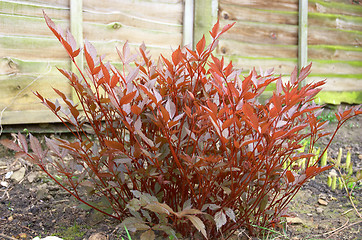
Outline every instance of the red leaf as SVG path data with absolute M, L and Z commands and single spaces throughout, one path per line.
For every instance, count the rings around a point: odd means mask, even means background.
M 175 66 L 179 64 L 179 63 L 182 59 L 182 53 L 180 47 L 172 53 L 172 60 Z
M 162 113 L 163 119 L 165 122 L 168 122 L 170 118 L 170 117 L 169 113 L 163 105 L 160 105 L 160 109 Z
M 40 159 L 43 157 L 43 151 L 41 146 L 37 138 L 36 138 L 31 134 L 29 134 L 30 138 L 29 141 L 30 139 L 30 146 L 35 155 Z
M 72 58 L 73 50 L 70 44 L 64 39 L 62 39 L 61 42 L 65 49 Z
M 122 105 L 130 103 L 133 99 L 137 92 L 136 91 L 132 91 L 134 92 L 129 93 L 122 97 L 120 101 L 120 105 Z
M 138 85 L 142 90 L 153 102 L 157 104 L 158 102 L 155 96 L 149 91 L 148 90 L 145 86 L 141 85 Z
M 302 68 L 299 74 L 299 78 L 298 76 L 299 81 L 302 81 L 303 80 L 309 75 L 312 64 L 311 62 L 308 66 Z
M 224 129 L 229 127 L 230 125 L 234 123 L 234 118 L 230 118 L 226 120 L 222 125 L 222 130 L 224 130 Z
M 316 172 L 316 168 L 318 167 L 315 166 L 311 166 L 307 168 L 306 168 L 305 172 L 306 176 L 307 179 L 314 176 Z
M 97 176 L 101 178 L 111 178 L 114 176 L 110 173 L 97 173 Z
M 0 143 L 7 148 L 8 148 L 17 152 L 19 152 L 23 151 L 16 143 L 8 139 L 2 139 L 1 141 L 0 139 Z
M 57 89 L 53 88 L 53 89 L 64 101 L 68 101 L 68 100 L 64 93 Z
M 115 141 L 105 140 L 105 142 L 106 146 L 110 148 L 110 149 L 119 150 L 123 150 L 124 148 L 123 144 L 117 141 Z
M 139 106 L 135 105 L 132 105 L 131 108 L 131 110 L 134 114 L 139 115 L 142 111 L 142 110 Z
M 200 56 L 205 47 L 206 42 L 204 34 L 202 38 L 198 43 L 197 42 L 196 49 L 199 56 Z
M 85 39 L 84 50 L 85 58 L 88 66 L 91 73 L 94 74 L 94 72 L 93 72 L 95 64 L 94 65 L 96 55 L 94 47 L 86 40 Z
M 39 98 L 42 102 L 44 102 L 44 98 L 41 96 L 39 92 L 33 92 L 35 96 Z
M 59 72 L 60 72 L 66 77 L 70 80 L 72 79 L 70 78 L 72 78 L 70 73 L 66 70 L 64 69 L 57 68 Z
M 53 103 L 47 99 L 45 99 L 46 104 L 49 108 L 55 112 L 57 112 L 57 110 L 55 104 Z
M 20 133 L 18 133 L 18 137 L 19 141 L 22 146 L 22 148 L 27 154 L 28 152 L 28 146 L 27 141 L 25 137 L 25 136 Z
M 232 26 L 233 27 L 236 22 L 233 23 L 229 24 L 228 24 L 224 26 L 220 34 L 222 34 L 229 30 Z
M 103 77 L 103 81 L 107 83 L 108 85 L 110 82 L 110 76 L 108 68 L 101 62 L 100 61 L 101 70 L 102 68 Z
M 290 81 L 293 85 L 296 81 L 298 72 L 297 67 L 296 66 L 291 74 Z
M 44 10 L 43 9 L 43 13 L 46 23 L 55 36 L 57 37 L 60 42 L 64 41 L 63 40 L 62 34 L 57 28 L 54 22 L 46 15 Z
M 219 30 L 219 21 L 218 19 L 215 25 L 214 25 L 211 32 L 210 31 L 210 35 L 214 38 L 216 38 L 217 35 Z
M 286 175 L 289 183 L 291 183 L 295 181 L 295 178 L 292 172 L 288 170 L 287 172 L 286 170 Z
M 215 116 L 216 115 L 217 115 L 218 110 L 217 105 L 209 100 L 207 100 L 207 104 L 209 108 Z
M 114 88 L 117 84 L 118 83 L 120 78 L 115 74 L 114 74 L 111 79 L 109 84 L 111 88 Z

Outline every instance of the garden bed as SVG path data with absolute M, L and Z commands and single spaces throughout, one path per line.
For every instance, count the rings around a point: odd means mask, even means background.
M 78 202 L 66 192 L 45 177 L 38 167 L 33 166 L 20 159 L 15 159 L 12 152 L 1 147 L 0 154 L 0 179 L 2 183 L 0 190 L 0 239 L 31 239 L 37 236 L 42 237 L 53 235 L 67 239 L 119 239 L 126 236 L 123 230 L 118 227 L 119 223 L 92 210 L 81 209 Z M 283 237 L 283 230 L 278 234 L 266 236 L 264 239 L 360 239 L 360 231 L 362 227 L 361 219 L 357 214 L 344 190 L 338 190 L 332 191 L 327 185 L 328 171 L 309 182 L 296 196 L 290 206 L 290 212 L 295 213 L 295 219 L 288 219 Z M 328 152 L 332 158 L 337 158 L 338 148 L 343 148 L 343 160 L 348 149 L 351 152 L 354 174 L 362 169 L 362 116 L 357 116 L 342 127 Z M 362 186 L 360 181 L 353 191 L 353 197 L 356 209 L 362 213 Z M 249 239 L 245 234 L 239 231 L 239 239 Z M 9 172 L 12 170 L 13 174 L 8 180 Z M 328 128 L 334 128 L 333 122 Z M 9 134 L 1 137 L 9 137 Z

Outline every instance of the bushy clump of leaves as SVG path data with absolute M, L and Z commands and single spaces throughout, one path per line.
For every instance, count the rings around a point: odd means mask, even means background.
M 313 99 L 325 82 L 309 83 L 299 89 L 300 83 L 307 77 L 311 66 L 302 69 L 299 75 L 294 71 L 289 82 L 283 83 L 280 77 L 274 77 L 270 71 L 260 74 L 254 70 L 246 77 L 240 77 L 240 70 L 235 69 L 232 63 L 216 57 L 211 53 L 216 48 L 219 36 L 233 26 L 227 24 L 221 31 L 217 22 L 210 33 L 212 40 L 210 46 L 205 46 L 205 37 L 199 41 L 195 50 L 185 47 L 176 49 L 169 60 L 162 55 L 157 62 L 152 60 L 144 45 L 140 46 L 138 54 L 132 55 L 127 43 L 117 50 L 124 68 L 118 69 L 98 56 L 94 47 L 86 40 L 83 50 L 87 66 L 84 71 L 78 67 L 80 75 L 61 69 L 61 73 L 70 80 L 70 84 L 79 98 L 79 103 L 75 104 L 61 91 L 54 89 L 64 103 L 50 101 L 36 91 L 35 95 L 74 133 L 75 140 L 46 139 L 47 149 L 43 149 L 36 138 L 30 135 L 30 151 L 26 139 L 22 134 L 18 134 L 16 141 L 3 140 L 2 144 L 18 152 L 18 156 L 22 156 L 37 165 L 62 187 L 83 203 L 120 221 L 130 230 L 141 230 L 143 238 L 151 239 L 157 234 L 164 232 L 169 236 L 190 236 L 196 238 L 211 236 L 215 239 L 230 237 L 236 230 L 245 229 L 249 235 L 258 235 L 262 229 L 278 227 L 283 217 L 288 215 L 287 206 L 303 184 L 331 166 L 319 167 L 317 162 L 309 164 L 314 155 L 312 152 L 300 153 L 301 141 L 308 138 L 311 150 L 317 140 L 329 133 L 322 133 L 325 122 L 316 119 L 320 107 L 313 104 Z M 65 48 L 73 62 L 80 51 L 69 31 L 65 36 L 45 14 L 46 23 Z M 337 113 L 337 119 L 341 124 L 353 116 L 362 113 L 357 106 Z M 271 98 L 263 104 L 257 100 L 270 83 L 276 83 L 276 89 Z M 79 190 L 83 186 L 102 200 L 102 204 L 89 203 Z M 301 171 L 292 164 L 304 158 L 307 167 Z M 96 140 L 91 139 L 87 133 L 91 129 Z M 60 180 L 52 174 L 51 168 L 55 169 Z

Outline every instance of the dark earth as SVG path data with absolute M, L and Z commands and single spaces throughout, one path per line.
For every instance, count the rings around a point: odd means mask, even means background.
M 38 167 L 33 166 L 21 159 L 15 159 L 12 152 L 0 146 L 0 239 L 32 239 L 37 236 L 41 238 L 51 235 L 70 240 L 121 239 L 128 239 L 123 229 L 118 228 L 119 222 L 103 216 L 94 211 L 81 209 L 78 202 L 66 192 L 49 180 L 40 172 Z M 290 205 L 290 212 L 294 213 L 296 217 L 288 220 L 283 230 L 267 235 L 262 239 L 333 239 L 337 240 L 348 239 L 361 239 L 362 217 L 358 214 L 362 214 L 362 185 L 361 180 L 355 185 L 351 198 L 354 202 L 354 208 L 345 190 L 331 190 L 327 185 L 328 171 L 309 182 L 297 195 Z M 336 137 L 328 152 L 333 159 L 337 157 L 338 149 L 342 148 L 343 152 L 342 163 L 346 156 L 347 150 L 350 150 L 353 164 L 353 176 L 362 169 L 362 116 L 358 116 L 345 124 Z M 251 239 L 241 232 L 235 239 Z M 326 110 L 325 117 L 333 120 L 333 115 Z M 0 138 L 11 138 L 10 134 L 5 131 Z M 334 129 L 336 124 L 332 122 L 327 128 Z M 66 134 L 58 131 L 57 135 L 66 136 Z M 9 133 L 14 129 L 4 127 Z M 44 130 L 44 126 L 39 126 L 37 130 Z M 14 174 L 8 179 L 10 170 Z M 48 130 L 53 126 L 45 126 Z M 322 140 L 321 145 L 325 144 Z

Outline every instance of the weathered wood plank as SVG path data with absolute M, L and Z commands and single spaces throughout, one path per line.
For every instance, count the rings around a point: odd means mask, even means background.
M 14 15 L 18 15 L 32 17 L 38 17 L 42 18 L 43 14 L 42 9 L 50 16 L 52 16 L 52 19 L 69 19 L 69 0 L 65 1 L 64 0 L 64 4 L 57 4 L 51 5 L 51 2 L 44 1 L 44 3 L 40 3 L 33 1 L 25 1 L 27 2 L 22 1 L 2 0 L 0 3 L 0 13 L 5 14 Z
M 236 6 L 228 4 L 220 4 L 219 17 L 224 20 L 241 21 L 245 21 L 267 23 L 285 24 L 292 25 L 298 25 L 298 12 L 294 11 L 279 11 L 263 9 L 258 9 Z M 353 30 L 362 31 L 362 20 L 361 16 L 349 16 L 338 14 L 328 14 L 313 12 L 309 12 L 308 17 L 309 26 L 313 26 L 317 25 L 323 27 L 340 29 L 347 30 Z
M 4 14 L 0 14 L 0 34 L 3 35 L 31 36 L 53 36 L 53 34 L 48 28 L 43 17 L 34 17 L 15 15 Z M 55 20 L 53 21 L 63 29 L 69 29 L 69 21 L 65 20 Z
M 266 58 L 264 57 L 283 58 L 297 58 L 297 45 L 288 45 L 268 44 L 246 43 L 245 42 L 227 39 L 221 39 L 218 46 L 217 50 L 219 54 L 226 55 L 233 55 L 248 56 Z
M 138 28 L 150 29 L 163 31 L 178 32 L 182 32 L 182 26 L 180 23 L 158 22 L 154 20 L 149 20 L 149 19 L 132 16 L 130 13 L 116 12 L 96 11 L 98 12 L 84 10 L 83 16 L 85 22 L 94 23 L 109 24 L 118 22 L 122 25 Z
M 109 41 L 113 39 L 128 40 L 128 41 L 136 44 L 140 44 L 144 41 L 146 45 L 155 46 L 170 46 L 175 48 L 182 43 L 182 33 L 172 33 L 165 31 L 158 31 L 143 29 L 135 28 L 124 26 L 120 23 L 102 24 L 89 23 L 85 22 L 83 27 L 84 29 L 84 38 L 93 41 Z
M 61 68 L 68 68 L 70 67 L 68 59 L 58 60 L 48 60 L 44 59 L 32 61 L 22 59 L 7 57 L 3 57 L 5 58 L 0 58 L 0 77 L 7 77 L 4 75 L 23 74 L 41 74 L 49 72 L 51 70 L 58 71 L 57 69 L 53 69 L 55 66 Z
M 348 78 L 338 77 L 320 77 L 311 75 L 308 79 L 308 81 L 314 81 L 314 82 L 326 79 L 326 83 L 323 87 L 323 91 L 332 91 L 337 92 L 344 91 L 348 92 L 349 91 L 362 91 L 362 79 L 360 78 L 354 78 L 346 77 Z
M 244 42 L 226 39 L 222 39 L 219 43 L 217 50 L 218 53 L 224 55 L 234 55 L 247 56 L 258 57 L 265 58 L 263 57 L 284 58 L 297 58 L 297 45 L 287 45 L 267 44 L 245 43 Z M 310 59 L 323 60 L 339 60 L 358 61 L 362 61 L 362 48 L 358 47 L 348 46 L 330 45 L 308 45 L 308 54 Z
M 297 11 L 298 9 L 298 0 L 281 0 L 275 1 L 255 0 L 242 0 L 244 1 L 236 0 L 220 0 L 220 3 L 226 4 L 230 4 L 238 6 L 253 8 L 262 9 L 276 10 L 283 11 Z
M 223 37 L 223 39 L 230 39 L 250 43 L 265 44 L 296 45 L 297 43 L 298 30 L 297 26 L 284 24 L 277 24 L 261 23 L 238 21 L 237 24 L 226 33 Z M 308 45 L 320 44 L 331 45 L 342 45 L 359 46 L 362 41 L 362 32 L 358 31 L 351 31 L 310 26 L 308 29 L 309 32 L 308 37 Z M 220 24 L 224 25 L 231 22 L 223 20 Z
M 297 45 L 297 35 L 298 29 L 296 25 L 278 24 L 260 23 L 252 22 L 238 21 L 230 30 L 223 35 L 223 39 L 230 39 L 247 43 L 266 44 L 294 45 Z M 232 22 L 223 20 L 219 22 L 222 26 Z
M 9 111 L 7 110 L 3 112 L 2 118 L 1 120 L 1 124 L 5 125 L 14 124 L 27 124 L 42 123 L 57 122 L 61 122 L 56 118 L 53 113 L 44 106 L 42 106 L 42 110 L 32 110 L 28 111 L 24 110 L 20 111 Z
M 0 61 L 0 94 L 1 98 L 0 103 L 0 109 L 7 107 L 7 111 L 16 110 L 39 109 L 41 106 L 38 99 L 32 94 L 32 90 L 41 92 L 43 94 L 47 97 L 54 99 L 56 95 L 52 89 L 52 87 L 58 88 L 68 95 L 70 94 L 70 88 L 66 78 L 59 73 L 55 66 L 62 68 L 67 67 L 69 68 L 69 61 L 65 61 L 43 62 L 25 61 L 17 59 L 8 59 L 2 58 Z
M 316 13 L 333 14 L 338 14 L 352 16 L 361 16 L 361 5 L 355 4 L 354 5 L 352 0 L 348 2 L 336 1 L 311 0 L 309 0 L 309 6 L 308 11 L 312 13 Z
M 265 9 L 258 9 L 240 6 L 228 4 L 224 4 L 222 0 L 219 7 L 219 18 L 221 19 L 235 21 L 243 21 L 256 22 L 273 23 L 280 24 L 297 25 L 298 23 L 298 15 L 297 11 L 280 11 Z
M 1 84 L 0 95 L 2 96 L 0 104 L 0 109 L 7 108 L 7 111 L 26 110 L 36 110 L 41 108 L 40 100 L 31 92 L 33 91 L 37 91 L 45 97 L 52 99 L 61 98 L 53 91 L 52 87 L 56 88 L 60 90 L 70 97 L 71 91 L 70 87 L 65 78 L 59 75 L 52 74 L 40 75 L 36 74 L 32 75 L 28 75 L 22 74 L 23 75 L 18 75 L 7 77 L 5 81 L 0 79 Z
M 280 74 L 284 75 L 288 75 L 293 71 L 297 64 L 297 58 L 293 59 L 293 58 L 289 59 L 271 58 L 262 58 L 246 57 L 233 55 L 229 55 L 227 56 L 223 56 L 225 57 L 225 61 L 229 61 L 231 60 L 236 68 L 242 69 L 244 73 L 248 73 L 251 69 L 255 68 L 258 72 L 260 68 L 264 71 L 272 68 L 274 69 L 274 73 L 278 75 Z
M 291 59 L 285 58 L 286 59 L 278 58 L 268 58 L 248 57 L 232 55 L 224 56 L 226 60 L 232 60 L 235 67 L 241 69 L 245 72 L 249 72 L 253 68 L 266 70 L 274 67 L 276 75 L 277 74 L 289 75 L 293 70 L 297 64 L 297 59 L 289 58 Z M 333 61 L 313 60 L 309 60 L 313 62 L 312 71 L 312 75 L 316 76 L 321 76 L 324 78 L 334 77 L 347 79 L 348 78 L 362 78 L 361 67 L 362 69 L 362 62 L 358 61 Z
M 41 60 L 58 59 L 64 59 L 69 57 L 63 47 L 55 37 L 45 38 L 46 37 L 27 36 L 18 36 L 4 35 L 0 35 L 0 57 L 7 57 L 23 59 L 30 60 L 36 60 L 43 59 Z
M 357 4 L 351 4 L 354 2 L 348 0 L 348 2 L 344 1 L 328 0 L 329 1 L 319 0 L 309 0 L 309 4 L 308 12 L 315 12 L 335 14 L 335 13 L 339 14 L 360 16 L 361 12 L 361 6 Z M 298 11 L 298 0 L 280 0 L 276 1 L 254 0 L 242 0 L 244 1 L 236 0 L 220 0 L 220 3 L 224 4 L 228 4 L 236 6 L 267 10 L 286 11 Z
M 182 1 L 174 2 L 147 1 L 143 1 L 123 0 L 122 1 L 116 0 L 98 1 L 100 0 L 88 0 L 83 2 L 84 11 L 92 13 L 103 12 L 113 13 L 126 15 L 130 18 L 135 18 L 142 19 L 148 21 L 154 21 L 155 23 L 166 24 L 182 24 L 182 16 L 183 12 Z
M 45 6 L 62 7 L 69 7 L 69 0 L 31 0 L 32 3 L 35 3 L 40 4 Z M 22 1 L 14 0 L 12 1 L 17 2 L 24 2 Z
M 310 27 L 311 26 L 315 26 L 313 27 L 319 26 L 325 28 L 339 29 L 343 30 L 362 31 L 362 13 L 360 17 L 354 16 L 350 16 L 335 14 L 329 14 L 313 13 L 309 13 L 308 19 Z
M 346 46 L 361 46 L 362 38 L 362 32 L 358 31 L 353 31 L 333 29 L 310 26 L 308 29 L 309 33 L 308 38 L 308 44 L 311 45 L 318 45 L 322 44 L 329 45 L 342 45 L 342 44 Z
M 362 47 L 347 46 L 333 45 L 309 45 L 308 54 L 311 59 L 315 59 L 336 60 L 345 60 L 358 61 L 362 61 Z

